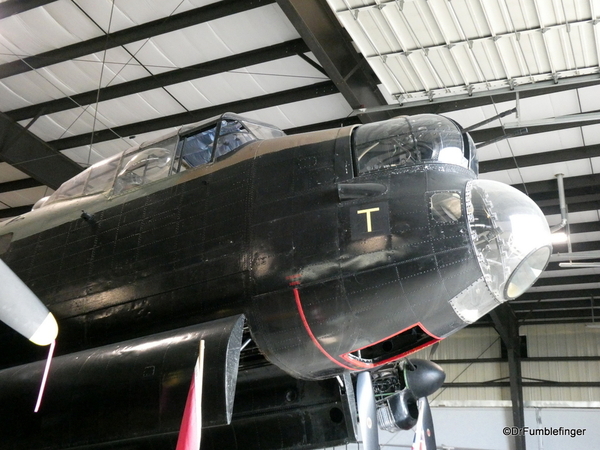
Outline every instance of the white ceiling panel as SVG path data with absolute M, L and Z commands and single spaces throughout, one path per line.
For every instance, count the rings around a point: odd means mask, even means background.
M 579 97 L 581 105 L 582 112 L 589 112 L 596 111 L 600 110 L 600 86 L 591 86 L 587 87 L 578 89 Z
M 0 103 L 4 109 L 4 104 L 10 105 L 10 109 L 13 109 L 65 97 L 64 93 L 43 76 L 43 72 L 31 71 L 22 74 L 6 78 L 0 81 L 0 84 L 4 87 L 0 91 Z
M 4 162 L 0 162 L 0 183 L 2 183 L 24 179 L 29 178 L 29 176 L 12 166 Z
M 13 53 L 21 57 L 34 55 L 62 47 L 102 35 L 101 30 L 91 21 L 86 16 L 75 4 L 68 0 L 60 0 L 40 7 L 29 10 L 17 15 L 10 16 L 0 21 L 0 42 Z
M 17 55 L 17 50 L 8 43 L 1 39 L 1 30 L 0 32 L 0 64 L 2 64 L 17 60 L 20 58 Z M 1 29 L 2 23 L 0 20 L 0 31 Z
M 123 139 L 117 139 L 110 141 L 94 144 L 91 150 L 89 145 L 61 151 L 61 153 L 78 163 L 83 167 L 89 167 L 89 166 L 112 156 L 136 145 L 132 140 L 125 138 Z
M 587 211 L 569 212 L 569 223 L 574 224 L 574 223 L 597 222 L 600 220 L 600 212 L 597 210 Z M 560 223 L 561 219 L 560 214 L 555 214 L 546 216 L 549 224 L 554 225 Z M 557 199 L 558 197 L 558 189 L 557 191 Z
M 519 103 L 520 120 L 526 121 L 545 118 L 565 116 L 582 112 L 580 108 L 579 97 L 576 90 L 555 93 L 550 95 L 537 96 L 521 99 Z M 506 122 L 515 121 L 515 116 L 510 116 L 503 120 Z
M 524 182 L 533 182 L 554 179 L 556 174 L 563 173 L 565 178 L 589 175 L 593 173 L 589 158 L 580 160 L 570 161 L 565 162 L 520 168 L 519 170 L 523 178 Z
M 167 17 L 176 14 L 217 2 L 217 0 L 130 0 L 119 2 L 114 2 L 114 9 L 112 8 L 113 2 L 109 0 L 74 0 L 89 16 L 105 30 L 109 28 L 110 22 L 110 31 L 114 32 L 122 29 Z
M 39 117 L 29 128 L 31 132 L 43 140 L 49 141 L 80 134 L 91 131 L 93 129 L 99 130 L 115 126 L 115 123 L 111 122 L 100 114 L 98 114 L 94 117 L 95 110 L 93 106 L 89 105 L 83 108 L 81 107 Z M 20 124 L 26 126 L 28 121 L 21 121 Z
M 583 140 L 580 128 L 570 128 L 564 130 L 533 134 L 520 136 L 509 139 L 510 145 L 515 155 L 522 155 L 540 153 L 567 148 L 578 147 L 583 145 Z
M 334 94 L 328 96 L 267 108 L 241 113 L 242 116 L 276 126 L 282 129 L 293 128 L 336 119 L 346 116 L 350 113 L 351 109 L 341 94 Z
M 185 112 L 185 109 L 170 95 L 163 89 L 156 89 L 103 102 L 98 105 L 98 111 L 112 123 L 122 125 Z
M 184 107 L 189 110 L 193 110 L 231 102 L 240 99 L 250 98 L 254 96 L 263 95 L 267 93 L 262 86 L 255 82 L 252 76 L 244 73 L 228 73 L 221 75 L 216 75 L 171 86 L 166 87 L 166 90 L 179 100 Z
M 585 233 L 572 233 L 571 236 L 571 242 L 573 243 L 586 242 L 599 241 L 600 239 L 600 232 L 587 232 Z
M 73 60 L 53 65 L 43 69 L 47 73 L 51 76 L 65 84 L 74 93 L 85 92 L 107 86 L 148 76 L 149 72 L 145 69 L 135 60 L 134 56 L 121 47 L 117 47 L 105 51 L 89 55 Z
M 593 173 L 600 173 L 600 157 L 594 157 L 596 158 L 592 158 L 589 160 L 592 167 Z
M 15 191 L 0 193 L 0 203 L 12 208 L 30 205 L 34 203 L 43 196 L 48 195 L 47 193 L 52 191 L 45 186 L 41 186 L 37 187 Z
M 484 179 L 498 181 L 507 184 L 518 184 L 523 183 L 522 177 L 518 169 L 511 169 L 509 170 L 497 171 L 480 174 L 479 178 Z
M 93 130 L 100 130 L 130 123 L 153 119 L 159 117 L 185 112 L 184 108 L 163 89 L 156 89 L 136 94 L 101 102 L 98 106 L 98 115 L 94 105 L 89 105 L 83 108 L 76 108 L 40 117 L 31 127 L 30 131 L 44 140 L 54 140 L 80 134 L 89 133 Z
M 285 17 L 278 6 L 270 5 L 248 11 L 243 14 L 237 14 L 169 33 L 154 37 L 146 41 L 130 44 L 126 46 L 142 64 L 146 65 L 154 73 L 159 73 L 170 69 L 183 67 L 287 41 L 299 37 L 297 32 Z
M 477 153 L 480 161 L 487 161 L 496 159 L 513 157 L 515 156 L 511 148 L 510 144 L 508 140 L 503 140 L 486 146 L 478 149 Z
M 93 90 L 110 85 L 148 76 L 149 72 L 139 65 L 126 50 L 121 47 L 107 50 L 105 57 L 103 53 L 92 54 L 75 60 L 70 60 L 33 71 L 24 73 L 6 78 L 0 81 L 0 102 L 6 112 L 11 110 L 59 98 Z M 103 79 L 100 84 L 101 74 Z M 105 60 L 104 70 L 102 67 Z
M 600 124 L 594 124 L 596 125 L 582 126 L 581 131 L 583 136 L 583 140 L 586 146 L 595 145 L 600 144 Z
M 296 56 L 261 64 L 238 70 L 202 78 L 166 87 L 167 90 L 189 110 L 193 110 L 235 101 L 237 99 L 249 98 L 308 85 L 323 81 L 323 75 L 317 70 L 299 57 Z
M 79 147 L 71 149 L 61 151 L 61 153 L 74 161 L 79 164 L 83 167 L 88 167 L 93 164 L 102 160 L 106 159 L 100 155 L 93 150 L 90 153 L 89 149 L 89 145 L 85 147 Z

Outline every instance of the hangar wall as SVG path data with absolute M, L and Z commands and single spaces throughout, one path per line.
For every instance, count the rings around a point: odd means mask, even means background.
M 593 328 L 581 323 L 569 324 L 529 325 L 520 327 L 520 335 L 525 337 L 527 357 L 522 360 L 523 391 L 525 406 L 590 407 L 600 407 L 600 332 L 600 328 Z M 446 382 L 448 387 L 433 395 L 430 399 L 432 406 L 504 406 L 510 404 L 510 394 L 508 386 L 508 364 L 501 354 L 501 339 L 493 328 L 470 327 L 462 330 L 441 343 L 433 358 L 443 366 L 446 373 Z M 428 351 L 424 350 L 418 357 L 428 358 Z M 490 386 L 492 380 L 497 384 Z
M 504 435 L 503 429 L 512 425 L 511 407 L 464 408 L 448 407 L 431 408 L 435 426 L 437 447 L 458 450 L 515 450 L 514 438 Z M 600 409 L 525 408 L 525 425 L 531 429 L 557 429 L 582 430 L 582 434 L 573 436 L 567 435 L 530 435 L 525 433 L 527 450 L 575 450 L 596 448 L 600 439 L 600 430 L 597 425 L 600 421 Z M 410 449 L 413 438 L 412 431 L 391 434 L 380 430 L 380 438 L 381 450 Z M 349 444 L 345 446 L 338 446 L 333 450 L 363 450 L 362 444 Z
M 595 448 L 600 438 L 600 329 L 581 323 L 536 325 L 520 326 L 519 334 L 526 337 L 527 358 L 522 359 L 522 374 L 524 383 L 543 383 L 544 386 L 524 386 L 525 425 L 532 429 L 557 428 L 582 429 L 584 434 L 573 437 L 566 435 L 525 435 L 527 450 L 555 450 Z M 508 384 L 508 362 L 502 356 L 501 339 L 493 327 L 469 327 L 442 341 L 433 357 L 446 371 L 446 387 L 430 397 L 438 447 L 486 450 L 514 450 L 514 438 L 503 434 L 504 427 L 513 427 L 510 396 Z M 393 434 L 380 431 L 381 450 L 410 448 L 413 437 L 412 431 Z M 357 450 L 362 448 L 359 443 L 335 448 L 335 450 Z M 418 358 L 429 359 L 430 348 L 414 354 Z

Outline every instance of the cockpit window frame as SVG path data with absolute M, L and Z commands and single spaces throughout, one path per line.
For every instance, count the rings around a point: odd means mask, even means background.
M 206 130 L 215 129 L 215 138 L 212 143 L 210 157 L 205 163 L 189 167 L 191 169 L 214 163 L 234 153 L 250 142 L 286 136 L 282 130 L 274 126 L 258 121 L 242 117 L 232 113 L 225 113 L 200 122 L 181 127 L 176 131 L 158 138 L 127 149 L 101 161 L 87 168 L 74 177 L 64 183 L 51 195 L 38 202 L 33 209 L 38 209 L 53 204 L 74 199 L 94 196 L 101 194 L 110 198 L 126 194 L 142 186 L 154 183 L 180 172 L 182 143 L 185 138 Z M 172 139 L 176 141 L 170 149 L 171 156 L 167 169 L 158 178 L 147 181 L 142 181 L 139 185 L 116 192 L 115 188 L 121 172 L 126 169 L 123 162 L 128 158 L 133 159 L 137 155 L 155 148 L 160 151 L 162 144 Z M 253 138 L 242 142 L 221 155 L 216 155 L 216 147 L 221 131 L 222 121 L 237 122 Z M 102 188 L 95 187 L 88 192 L 88 182 L 95 168 L 105 164 L 112 164 L 113 168 L 106 173 L 110 174 L 105 181 L 101 183 Z M 77 194 L 64 195 L 74 188 Z M 148 159 L 145 163 L 150 164 L 153 162 Z
M 360 125 L 354 128 L 351 135 L 352 156 L 355 176 L 376 172 L 388 169 L 399 169 L 426 163 L 446 163 L 460 166 L 478 172 L 477 159 L 473 142 L 469 135 L 465 133 L 461 126 L 452 119 L 442 116 L 430 114 L 421 114 L 413 116 L 400 116 L 386 121 Z

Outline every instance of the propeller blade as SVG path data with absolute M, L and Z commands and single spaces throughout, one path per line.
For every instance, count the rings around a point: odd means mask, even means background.
M 58 326 L 54 317 L 37 297 L 1 259 L 0 262 L 0 320 L 18 332 L 37 345 L 50 345 L 55 339 L 58 332 Z
M 404 371 L 405 382 L 408 389 L 411 390 L 416 398 L 426 397 L 432 394 L 441 387 L 445 379 L 445 374 L 442 368 L 437 364 L 427 360 L 417 359 L 412 359 L 408 361 Z
M 423 397 L 418 400 L 419 415 L 417 423 L 415 427 L 415 434 L 412 447 L 412 450 L 436 450 L 436 444 L 432 416 L 427 397 Z
M 361 433 L 363 442 L 363 446 L 365 450 L 379 450 L 376 404 L 373 389 L 371 376 L 370 372 L 365 371 L 358 374 L 357 383 L 357 392 L 358 414 Z

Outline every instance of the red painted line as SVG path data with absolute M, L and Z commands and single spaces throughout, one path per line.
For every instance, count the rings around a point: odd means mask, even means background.
M 302 283 L 299 281 L 293 281 L 295 282 L 290 282 L 289 285 L 292 286 L 299 285 Z
M 298 278 L 299 278 L 303 275 L 299 274 L 295 274 L 297 275 L 292 275 L 284 277 L 288 280 Z
M 434 344 L 442 340 L 441 338 L 432 334 L 423 326 L 421 322 L 418 322 L 394 334 L 368 345 L 341 355 L 339 356 L 346 361 L 363 368 L 370 368 L 377 367 L 402 358 L 414 353 L 417 351 Z M 432 338 L 432 340 L 403 353 L 398 355 L 376 363 L 367 363 L 351 358 L 349 353 L 353 353 L 363 349 L 377 344 L 392 338 L 414 327 L 419 326 L 426 334 Z
M 296 303 L 299 314 L 305 328 L 309 336 L 315 345 L 321 352 L 324 355 L 330 360 L 337 365 L 345 369 L 352 370 L 354 371 L 359 369 L 346 366 L 335 359 L 329 354 L 325 350 L 318 341 L 312 332 L 308 323 L 301 304 L 299 291 L 296 287 L 293 290 Z

